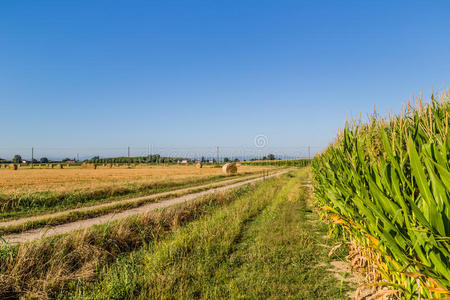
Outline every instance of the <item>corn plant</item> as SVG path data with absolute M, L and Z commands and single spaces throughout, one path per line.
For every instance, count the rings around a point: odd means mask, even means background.
M 316 198 L 326 216 L 337 226 L 349 235 L 351 239 L 375 255 L 377 270 L 384 280 L 376 284 L 392 286 L 404 298 L 443 297 L 450 297 L 450 141 L 449 137 L 450 93 L 443 93 L 437 98 L 432 96 L 430 103 L 425 105 L 422 100 L 407 106 L 399 115 L 384 119 L 375 115 L 366 123 L 352 121 L 348 123 L 333 143 L 320 155 L 316 156 L 312 164 Z

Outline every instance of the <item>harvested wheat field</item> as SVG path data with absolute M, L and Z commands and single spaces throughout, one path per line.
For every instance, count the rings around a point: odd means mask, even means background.
M 260 167 L 244 166 L 240 168 L 238 174 L 231 176 L 222 173 L 221 169 L 210 166 L 202 168 L 190 166 L 140 166 L 136 168 L 104 168 L 92 169 L 76 168 L 54 169 L 37 169 L 23 168 L 15 171 L 6 169 L 0 170 L 0 218 L 9 218 L 21 215 L 30 215 L 41 212 L 72 208 L 103 202 L 118 198 L 144 195 L 220 181 L 232 177 L 239 177 L 258 173 L 266 169 Z
M 0 193 L 5 194 L 39 192 L 63 192 L 84 189 L 93 189 L 109 187 L 113 188 L 117 186 L 134 185 L 171 181 L 190 178 L 204 179 L 213 176 L 220 176 L 223 174 L 220 168 L 209 167 L 197 168 L 194 166 L 148 166 L 150 167 L 132 168 L 115 168 L 83 169 L 79 168 L 57 169 L 20 169 L 17 171 L 6 169 L 0 169 Z M 261 168 L 249 166 L 241 166 L 239 169 L 239 174 L 248 174 L 261 171 Z

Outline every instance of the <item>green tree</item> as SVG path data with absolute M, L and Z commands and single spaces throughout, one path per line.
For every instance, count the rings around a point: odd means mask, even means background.
M 268 154 L 267 159 L 270 160 L 275 160 L 275 155 L 273 154 Z
M 19 155 L 17 154 L 13 157 L 12 162 L 15 163 L 21 163 L 22 161 L 22 157 Z

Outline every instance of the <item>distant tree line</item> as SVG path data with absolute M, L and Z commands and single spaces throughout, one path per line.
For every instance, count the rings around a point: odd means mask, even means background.
M 192 162 L 192 160 L 186 158 L 176 157 L 162 157 L 158 154 L 153 155 L 133 157 L 122 157 L 102 158 L 95 156 L 89 159 L 84 160 L 83 162 L 103 164 L 106 163 L 120 163 L 118 164 L 127 163 L 176 163 L 183 160 L 188 160 L 188 162 Z M 27 160 L 26 163 L 70 163 L 79 162 L 75 159 L 67 158 L 60 160 L 50 160 L 46 157 L 43 157 L 38 160 L 36 159 L 31 160 Z M 5 159 L 0 158 L 0 163 L 13 163 L 18 164 L 23 163 L 24 159 L 17 153 L 11 160 Z
M 22 155 L 17 154 L 10 160 L 0 158 L 0 163 L 12 163 L 19 164 L 25 161 L 21 156 Z M 34 162 L 32 163 L 45 163 L 56 162 L 60 162 L 58 161 L 51 161 L 47 158 L 45 157 L 43 157 L 39 159 L 39 162 L 36 158 L 31 161 L 26 161 L 28 163 Z
M 183 160 L 188 160 L 189 163 L 191 160 L 186 158 L 176 157 L 161 157 L 158 153 L 153 155 L 144 156 L 130 157 L 119 157 L 105 158 L 101 158 L 98 156 L 93 157 L 85 162 L 102 164 L 109 163 L 120 163 L 118 164 L 127 163 L 137 163 L 135 164 L 142 163 L 176 163 Z
M 198 160 L 180 157 L 163 157 L 157 153 L 152 155 L 131 157 L 122 157 L 100 158 L 99 156 L 95 156 L 89 159 L 84 160 L 84 162 L 99 164 L 114 163 L 122 164 L 129 163 L 138 164 L 142 163 L 153 164 L 160 164 L 158 163 L 170 164 L 186 160 L 189 164 Z M 272 165 L 302 166 L 306 164 L 306 160 L 308 165 L 310 160 L 300 159 L 295 159 L 285 160 L 277 159 L 274 154 L 269 154 L 261 159 L 254 158 L 249 161 L 242 160 L 245 163 L 251 165 Z M 38 160 L 33 158 L 33 163 L 80 163 L 74 157 L 73 159 L 67 158 L 60 160 L 50 160 L 46 157 L 42 157 Z M 18 153 L 10 160 L 0 158 L 0 163 L 11 163 L 20 164 L 25 160 Z M 238 158 L 231 159 L 226 156 L 223 160 L 225 163 L 234 161 L 235 162 L 240 162 Z M 206 163 L 210 162 L 217 163 L 216 159 L 207 160 L 205 157 L 201 157 L 201 162 Z M 26 163 L 31 163 L 31 161 L 26 161 Z
M 288 166 L 303 167 L 311 164 L 312 159 L 288 159 L 280 160 L 282 159 L 277 160 L 276 159 L 272 160 L 254 160 L 242 163 L 245 165 L 264 166 L 268 165 L 279 166 Z

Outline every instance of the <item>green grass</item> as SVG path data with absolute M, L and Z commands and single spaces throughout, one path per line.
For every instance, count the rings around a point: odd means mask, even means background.
M 99 299 L 140 299 L 159 298 L 163 299 L 192 298 L 212 299 L 221 298 L 236 298 L 259 299 L 270 298 L 283 299 L 287 298 L 306 299 L 331 298 L 336 299 L 345 298 L 344 293 L 349 288 L 337 281 L 328 270 L 327 248 L 322 243 L 331 243 L 323 238 L 327 230 L 325 225 L 310 220 L 318 218 L 308 205 L 310 193 L 301 183 L 307 179 L 308 171 L 304 169 L 294 175 L 286 175 L 276 179 L 270 179 L 260 184 L 253 190 L 240 196 L 230 204 L 219 208 L 188 224 L 162 240 L 158 240 L 128 255 L 118 258 L 116 263 L 106 266 L 94 282 L 78 282 L 75 292 L 69 297 Z M 68 295 L 63 292 L 60 296 L 64 298 Z
M 228 204 L 243 194 L 250 193 L 254 187 L 262 183 L 255 183 L 231 190 L 202 197 L 179 205 L 175 205 L 159 211 L 151 211 L 147 213 L 78 231 L 68 234 L 45 238 L 29 243 L 24 243 L 13 246 L 6 244 L 0 244 L 0 298 L 54 298 L 59 293 L 67 293 L 76 282 L 88 282 L 95 279 L 101 269 L 112 263 L 119 257 L 125 257 L 128 253 L 142 249 L 146 249 L 147 245 L 153 243 L 182 226 L 207 214 L 211 214 L 216 209 Z

